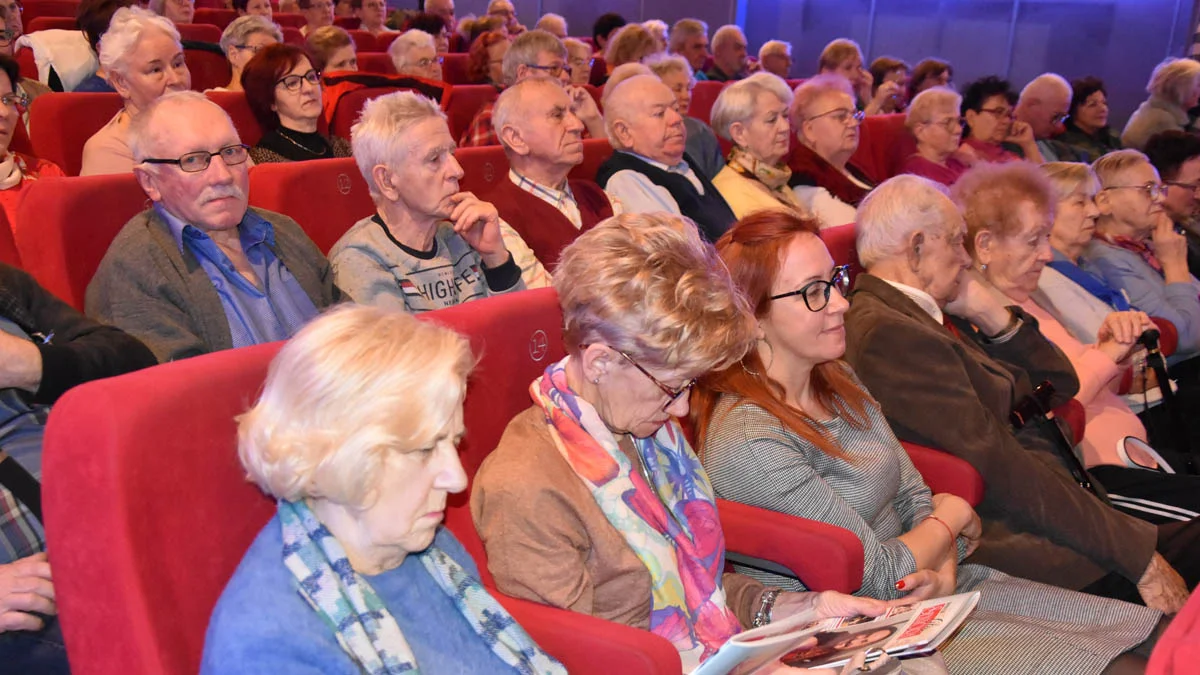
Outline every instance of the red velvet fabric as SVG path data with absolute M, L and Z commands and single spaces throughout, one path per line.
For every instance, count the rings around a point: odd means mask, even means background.
M 86 141 L 112 119 L 122 107 L 120 96 L 115 93 L 50 93 L 34 98 L 30 110 L 30 139 L 38 157 L 57 164 L 69 176 L 78 176 L 82 163 L 82 151 Z
M 184 49 L 184 55 L 191 77 L 191 90 L 200 92 L 217 87 L 224 87 L 230 82 L 232 75 L 231 67 L 225 56 L 203 49 Z M 217 30 L 214 26 L 205 25 L 202 27 Z
M 22 12 L 23 24 L 27 26 L 38 17 L 60 17 L 75 18 L 79 4 L 78 0 L 26 0 L 22 4 Z
M 443 79 L 448 83 L 454 85 L 465 85 L 471 83 L 468 74 L 470 58 L 469 54 L 465 53 L 445 53 L 439 54 L 444 60 L 442 65 Z
M 182 40 L 186 40 L 212 43 L 214 44 L 219 43 L 222 32 L 222 30 L 211 24 L 195 23 L 191 24 L 175 24 Z
M 443 108 L 447 113 L 449 126 L 452 138 L 459 139 L 470 125 L 476 114 L 485 104 L 492 102 L 499 96 L 499 89 L 489 84 L 482 85 L 456 85 L 451 88 L 448 99 Z
M 382 74 L 396 74 L 395 67 L 387 53 L 381 52 L 366 52 L 357 54 L 359 68 L 361 72 L 366 72 Z
M 327 252 L 354 223 L 373 214 L 376 210 L 366 183 L 353 158 L 337 158 L 297 162 L 270 163 L 256 166 L 250 172 L 250 205 L 289 215 L 295 220 L 323 253 Z
M 293 28 L 298 31 L 308 23 L 301 13 L 282 13 L 275 10 L 272 17 L 274 22 L 284 28 Z
M 850 280 L 852 284 L 857 275 L 863 271 L 858 259 L 856 248 L 856 227 L 854 223 L 822 229 L 820 235 L 836 265 L 850 264 Z
M 65 16 L 51 16 L 41 15 L 23 25 L 27 33 L 32 33 L 44 30 L 78 30 L 78 26 L 73 16 L 69 17 Z
M 905 159 L 916 151 L 915 140 L 905 126 L 905 115 L 900 113 L 866 117 L 860 128 L 860 140 L 858 149 L 852 156 L 850 162 L 861 170 L 877 184 L 901 173 L 901 167 Z
M 711 81 L 698 81 L 693 89 L 687 116 L 699 119 L 707 124 L 709 123 L 712 109 L 726 83 Z
M 238 16 L 236 10 L 220 8 L 197 7 L 194 14 L 193 22 L 199 24 L 208 24 L 216 26 L 223 31 Z
M 210 91 L 205 93 L 207 97 L 222 108 L 230 117 L 242 143 L 251 146 L 256 145 L 262 136 L 262 130 L 248 103 L 244 92 Z
M 305 43 L 304 35 L 300 31 L 299 26 L 290 25 L 280 21 L 281 17 L 293 16 L 291 15 L 283 15 L 276 13 L 274 16 L 276 23 L 280 25 L 284 43 L 303 47 Z M 300 26 L 304 25 L 303 17 L 300 17 Z M 360 67 L 362 61 L 360 55 Z

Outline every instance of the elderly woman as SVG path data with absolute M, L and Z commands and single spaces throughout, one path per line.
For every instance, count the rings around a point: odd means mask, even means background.
M 986 283 L 964 250 L 965 226 L 961 215 L 942 187 L 920 177 L 903 175 L 882 184 L 859 208 L 857 253 L 867 273 L 859 275 L 850 309 L 845 316 L 846 359 L 881 406 L 883 414 L 900 439 L 953 453 L 973 465 L 988 487 L 978 511 L 985 528 L 972 560 L 1010 574 L 1073 590 L 1146 603 L 1149 607 L 1173 614 L 1181 606 L 1189 589 L 1167 559 L 1188 561 L 1193 553 L 1151 524 L 1115 510 L 1098 496 L 1103 493 L 1082 467 L 1056 425 L 1041 412 L 1062 404 L 1080 388 L 1071 362 L 1038 331 L 1038 321 Z
M 669 39 L 669 27 L 666 22 L 659 19 L 651 19 L 653 20 L 644 21 L 642 25 L 654 39 L 657 44 L 657 51 L 662 52 L 667 50 Z
M 9 147 L 14 133 L 22 122 L 21 115 L 27 109 L 29 97 L 13 85 L 19 81 L 19 65 L 11 57 L 0 55 L 0 207 L 7 219 L 7 226 L 15 230 L 17 226 L 17 207 L 25 191 L 34 181 L 44 177 L 60 177 L 65 175 L 58 165 L 13 151 Z
M 881 56 L 871 62 L 869 69 L 872 79 L 872 97 L 874 97 L 880 87 L 887 82 L 894 82 L 901 92 L 891 96 L 883 103 L 881 112 L 886 113 L 902 112 L 906 105 L 906 93 L 911 71 L 910 67 L 905 61 L 887 56 Z
M 195 0 L 149 0 L 147 8 L 153 12 L 167 19 L 173 24 L 192 24 L 195 11 Z
M 711 180 L 721 172 L 725 165 L 720 144 L 712 128 L 701 120 L 687 115 L 691 100 L 691 93 L 695 83 L 694 74 L 686 59 L 678 55 L 669 55 L 664 53 L 650 56 L 644 61 L 645 65 L 667 85 L 676 96 L 678 112 L 682 115 L 687 136 L 686 140 L 685 151 L 697 164 L 704 175 Z M 605 90 L 616 85 L 611 80 Z
M 605 51 L 605 59 L 610 72 L 617 67 L 626 63 L 637 63 L 649 56 L 658 53 L 662 50 L 655 38 L 642 24 L 632 23 L 621 28 L 612 35 Z
M 844 317 L 847 310 L 848 267 L 834 265 L 815 224 L 789 213 L 761 212 L 741 221 L 716 244 L 719 253 L 754 308 L 760 340 L 738 364 L 702 378 L 693 402 L 693 419 L 700 434 L 700 455 L 718 496 L 848 529 L 860 539 L 865 557 L 860 595 L 885 599 L 933 596 L 980 591 L 980 607 L 942 651 L 951 672 L 1034 672 L 1049 659 L 1059 672 L 1091 675 L 1115 659 L 1146 664 L 1143 656 L 1119 656 L 1145 640 L 1157 623 L 1158 613 L 1135 605 L 1081 594 L 1012 577 L 982 565 L 960 564 L 981 537 L 981 522 L 968 503 L 953 494 L 932 495 L 886 422 L 879 406 L 841 359 L 846 347 Z M 748 572 L 764 583 L 797 591 L 807 589 L 799 580 L 765 572 Z M 1028 650 L 1030 643 L 1053 645 L 1046 650 Z M 1086 626 L 1086 639 L 1080 640 L 1077 625 Z
M 274 44 L 261 49 L 246 65 L 241 81 L 249 106 L 265 133 L 249 153 L 256 164 L 351 156 L 350 145 L 344 139 L 324 136 L 318 129 L 322 102 L 321 74 L 314 68 L 302 48 L 286 44 Z
M 907 128 L 916 140 L 917 151 L 903 162 L 901 172 L 921 176 L 948 186 L 952 185 L 970 167 L 960 159 L 959 150 L 965 121 L 960 115 L 961 97 L 955 91 L 942 87 L 935 87 L 921 92 L 912 101 L 908 109 L 905 122 Z
M 1188 110 L 1196 106 L 1200 98 L 1200 63 L 1188 58 L 1181 59 L 1169 58 L 1155 68 L 1145 89 L 1150 97 L 1138 107 L 1128 121 L 1121 136 L 1121 141 L 1126 148 L 1142 149 L 1151 136 L 1166 130 L 1188 130 L 1189 122 Z
M 928 58 L 919 62 L 913 69 L 908 83 L 907 98 L 911 101 L 916 95 L 925 90 L 935 86 L 952 87 L 953 67 L 947 62 L 933 58 Z
M 205 675 L 232 672 L 440 672 L 565 673 L 481 586 L 473 559 L 441 523 L 448 496 L 465 490 L 468 483 L 455 446 L 464 433 L 462 407 L 473 359 L 468 342 L 448 329 L 385 309 L 347 305 L 330 311 L 301 330 L 273 359 L 259 402 L 238 420 L 238 454 L 249 477 L 277 502 L 277 512 L 252 543 L 212 612 L 200 670 Z
M 562 312 L 568 357 L 550 365 L 530 387 L 533 405 L 510 422 L 500 442 L 477 471 L 470 507 L 499 591 L 652 631 L 674 643 L 687 673 L 742 629 L 810 608 L 819 616 L 881 612 L 883 603 L 829 592 L 818 594 L 781 593 L 740 574 L 723 574 L 724 545 L 711 486 L 674 416 L 685 415 L 695 377 L 737 361 L 753 343 L 754 328 L 743 299 L 712 250 L 686 220 L 664 214 L 623 214 L 597 225 L 565 249 L 554 277 Z
M 270 20 L 257 15 L 245 15 L 231 22 L 222 34 L 220 45 L 231 65 L 232 77 L 228 86 L 216 88 L 215 91 L 242 91 L 241 76 L 246 64 L 261 50 L 270 45 L 283 42 L 282 30 Z
M 1073 93 L 1068 116 L 1065 122 L 1066 131 L 1054 139 L 1070 146 L 1087 158 L 1094 160 L 1111 151 L 1118 150 L 1123 147 L 1118 133 L 1110 127 L 1108 122 L 1109 112 L 1106 89 L 1103 81 L 1096 77 L 1089 76 L 1072 81 Z
M 325 26 L 314 31 L 305 39 L 309 55 L 315 60 L 312 64 L 314 68 L 323 73 L 329 73 L 349 71 L 358 71 L 358 62 L 355 42 L 348 32 L 339 26 Z
M 189 90 L 191 81 L 177 30 L 169 20 L 137 7 L 126 7 L 118 10 L 100 41 L 99 62 L 109 81 L 123 100 L 123 108 L 85 143 L 83 150 L 81 175 L 128 173 L 133 171 L 133 158 L 128 141 L 130 123 L 139 112 L 165 92 Z
M 568 53 L 568 65 L 570 69 L 570 77 L 569 84 L 573 86 L 581 86 L 589 84 L 593 65 L 593 53 L 591 47 L 580 40 L 573 38 L 565 38 L 563 43 Z
M 826 45 L 819 58 L 818 75 L 838 75 L 844 78 L 851 84 L 856 102 L 866 115 L 874 115 L 894 111 L 894 99 L 904 94 L 898 84 L 885 82 L 873 90 L 871 74 L 864 67 L 864 60 L 859 45 L 851 39 L 838 38 Z
M 443 77 L 442 66 L 443 57 L 438 55 L 433 37 L 427 33 L 416 29 L 411 29 L 400 34 L 389 46 L 387 52 L 397 73 L 441 82 Z
M 269 0 L 232 0 L 233 9 L 237 12 L 238 16 L 255 15 L 260 16 L 269 21 L 273 21 L 273 9 Z
M 482 35 L 472 43 L 469 51 L 468 62 L 468 80 L 474 84 L 490 84 L 499 89 L 504 87 L 503 62 L 511 44 L 506 33 L 499 31 L 491 31 Z
M 301 33 L 306 37 L 319 28 L 334 24 L 334 2 L 330 0 L 298 0 L 298 9 L 305 19 L 306 23 L 301 28 Z
M 963 150 L 984 161 L 995 163 L 1000 163 L 1022 159 L 1038 162 L 1043 161 L 1032 130 L 1028 123 L 1016 120 L 1014 111 L 1018 98 L 1008 82 L 992 75 L 970 83 L 965 89 L 962 100 L 961 111 L 966 124 Z
M 788 161 L 792 174 L 789 182 L 806 213 L 810 214 L 824 227 L 838 226 L 854 222 L 856 206 L 874 185 L 863 173 L 848 163 L 858 146 L 860 125 L 865 114 L 855 109 L 853 90 L 844 77 L 829 75 L 813 77 L 797 88 L 789 113 L 792 130 L 800 142 Z
M 792 173 L 785 160 L 788 153 L 791 133 L 787 114 L 794 95 L 781 78 L 769 73 L 758 73 L 725 87 L 714 104 L 711 119 L 717 133 L 733 144 L 728 163 L 712 181 L 739 220 L 760 209 L 783 210 L 798 214 L 804 213 L 804 208 L 788 183 Z

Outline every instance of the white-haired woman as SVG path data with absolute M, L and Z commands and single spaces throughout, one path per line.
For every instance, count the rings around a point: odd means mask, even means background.
M 575 38 L 568 38 L 562 41 L 568 53 L 568 65 L 570 69 L 570 79 L 569 84 L 573 86 L 582 86 L 590 83 L 592 66 L 594 58 L 592 48 L 587 44 Z M 499 67 L 495 71 L 500 72 Z M 499 82 L 499 78 L 493 81 Z
M 948 186 L 953 185 L 969 167 L 958 155 L 965 123 L 960 114 L 962 97 L 952 90 L 942 87 L 934 87 L 923 91 L 914 98 L 907 111 L 905 125 L 916 140 L 917 151 L 904 162 L 901 172 L 918 175 Z
M 1187 130 L 1189 125 L 1188 110 L 1196 106 L 1200 98 L 1200 63 L 1194 60 L 1169 58 L 1157 66 L 1152 73 L 1146 89 L 1149 96 L 1134 112 L 1128 121 L 1121 136 L 1121 142 L 1126 148 L 1142 149 L 1151 136 L 1166 130 Z
M 856 109 L 854 93 L 849 82 L 841 75 L 820 75 L 807 81 L 796 89 L 789 114 L 792 129 L 800 142 L 789 158 L 789 168 L 793 171 L 789 182 L 806 212 L 816 218 L 822 227 L 838 226 L 854 222 L 856 206 L 875 185 L 868 177 L 848 162 L 858 146 L 860 127 L 864 113 Z
M 224 87 L 215 88 L 214 91 L 242 91 L 241 75 L 247 63 L 262 49 L 270 45 L 282 42 L 283 38 L 280 27 L 268 19 L 256 14 L 247 14 L 236 19 L 227 26 L 221 37 L 220 46 L 231 66 L 232 76 L 229 84 Z
M 123 107 L 111 120 L 88 140 L 83 149 L 81 175 L 128 173 L 133 171 L 133 159 L 128 142 L 128 133 L 131 120 L 144 108 L 165 92 L 189 90 L 191 80 L 178 33 L 171 21 L 136 6 L 121 8 L 114 14 L 108 30 L 99 41 L 99 62 L 109 81 L 123 100 Z
M 725 164 L 720 144 L 712 128 L 703 121 L 687 115 L 691 99 L 691 93 L 696 81 L 692 70 L 686 59 L 677 54 L 656 54 L 646 58 L 643 63 L 669 87 L 676 96 L 678 112 L 682 115 L 687 136 L 685 150 L 690 157 L 698 164 L 702 173 L 711 180 L 720 173 Z M 610 82 L 606 87 L 606 91 L 614 85 Z
M 533 405 L 510 422 L 499 444 L 477 472 L 470 505 L 498 589 L 513 595 L 645 629 L 672 641 L 688 673 L 742 629 L 811 609 L 818 617 L 882 612 L 884 602 L 834 593 L 781 593 L 740 574 L 722 574 L 725 549 L 712 488 L 675 417 L 688 414 L 688 395 L 699 375 L 737 362 L 754 343 L 754 326 L 743 298 L 713 250 L 686 219 L 663 213 L 617 215 L 585 233 L 563 251 L 554 279 L 564 317 L 564 339 L 568 354 L 529 386 Z
M 301 330 L 273 359 L 260 400 L 238 420 L 238 455 L 250 478 L 278 503 L 277 512 L 250 546 L 212 613 L 201 665 L 201 673 L 276 672 L 370 673 L 429 672 L 565 673 L 481 586 L 473 559 L 442 524 L 447 497 L 468 485 L 455 445 L 464 433 L 462 407 L 473 359 L 467 340 L 450 330 L 394 311 L 349 304 L 330 311 Z
M 389 46 L 387 53 L 398 73 L 441 82 L 443 77 L 442 64 L 443 58 L 437 54 L 433 37 L 427 33 L 416 29 L 411 29 L 399 35 Z
M 459 188 L 463 171 L 453 154 L 456 146 L 449 132 L 445 115 L 434 101 L 405 90 L 368 101 L 351 132 L 353 155 L 375 201 L 377 213 L 354 224 L 328 252 L 336 285 L 358 303 L 395 307 L 414 313 L 444 308 L 486 296 L 524 289 L 523 272 L 532 280 L 546 275 L 539 262 L 517 234 L 499 219 L 496 207 Z
M 717 134 L 733 143 L 727 165 L 712 181 L 739 220 L 758 210 L 786 210 L 799 215 L 804 213 L 804 208 L 789 185 L 791 174 L 786 162 L 791 137 L 788 111 L 794 96 L 786 83 L 774 74 L 761 72 L 727 86 L 722 90 L 712 110 L 711 120 Z
M 657 52 L 665 52 L 667 48 L 669 28 L 665 21 L 658 19 L 652 19 L 642 23 L 642 25 L 650 34 L 654 39 L 658 46 Z

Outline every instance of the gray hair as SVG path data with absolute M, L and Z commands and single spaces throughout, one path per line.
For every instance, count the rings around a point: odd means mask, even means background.
M 910 239 L 914 233 L 942 234 L 962 223 L 962 218 L 946 187 L 922 177 L 904 174 L 890 179 L 879 185 L 864 198 L 857 211 L 857 234 L 856 247 L 861 264 L 869 271 L 880 262 L 903 255 L 908 251 Z
M 372 175 L 374 167 L 378 165 L 393 166 L 403 159 L 401 155 L 410 142 L 409 133 L 414 126 L 430 118 L 436 118 L 445 122 L 446 116 L 437 103 L 413 91 L 398 91 L 367 101 L 358 119 L 351 129 L 351 139 L 352 153 L 373 198 L 378 199 L 381 194 Z
M 503 60 L 502 70 L 505 84 L 510 85 L 516 82 L 518 70 L 522 66 L 529 66 L 536 65 L 540 54 L 546 52 L 557 55 L 564 60 L 569 58 L 566 48 L 557 37 L 543 30 L 532 30 L 521 34 L 513 41 Z
M 618 82 L 614 88 L 606 88 L 603 100 L 605 127 L 610 144 L 617 150 L 624 150 L 628 147 L 620 143 L 614 131 L 615 125 L 618 121 L 628 121 L 630 101 L 626 100 L 632 96 L 629 92 L 631 83 L 652 80 L 665 88 L 660 79 L 651 72 L 637 74 Z M 643 68 L 646 68 L 642 64 L 626 64 Z
M 537 30 L 545 30 L 549 32 L 547 26 L 561 24 L 564 34 L 568 29 L 568 25 L 564 17 L 555 13 L 546 13 L 540 17 L 534 27 Z
M 741 38 L 743 42 L 746 40 L 745 35 L 741 28 L 734 24 L 728 24 L 721 27 L 713 34 L 711 47 L 713 51 L 717 50 L 721 45 L 736 38 Z
M 676 22 L 671 29 L 669 37 L 669 49 L 673 52 L 677 52 L 682 49 L 685 42 L 694 37 L 703 35 L 707 37 L 708 33 L 708 27 L 706 23 L 697 19 L 691 18 L 684 18 Z
M 1058 199 L 1063 200 L 1078 194 L 1088 197 L 1092 197 L 1100 191 L 1100 182 L 1093 170 L 1088 164 L 1076 162 L 1048 162 L 1042 164 L 1041 168 L 1054 188 Z
M 794 97 L 789 113 L 789 120 L 795 129 L 806 117 L 810 107 L 818 100 L 829 94 L 845 94 L 854 99 L 855 94 L 849 81 L 840 75 L 824 74 L 810 78 L 797 87 L 794 92 Z
M 414 49 L 424 47 L 436 49 L 432 35 L 417 29 L 411 29 L 397 36 L 389 46 L 387 53 L 397 72 L 403 73 L 406 69 L 414 64 L 409 63 L 409 53 Z
M 710 125 L 717 135 L 731 141 L 730 128 L 735 123 L 744 123 L 755 115 L 757 100 L 760 93 L 769 92 L 790 108 L 794 96 L 784 80 L 771 73 L 759 72 L 751 76 L 724 87 L 721 91 L 712 109 Z
M 949 88 L 937 86 L 927 89 L 918 94 L 912 101 L 906 114 L 905 124 L 911 133 L 918 125 L 932 122 L 935 113 L 948 110 L 957 117 L 961 108 L 962 96 Z
M 155 100 L 131 120 L 128 136 L 128 144 L 135 163 L 140 163 L 151 154 L 150 148 L 156 137 L 151 132 L 154 122 L 164 108 L 174 108 L 196 104 L 202 104 L 214 107 L 221 112 L 232 128 L 234 123 L 224 110 L 199 92 L 187 90 L 166 93 Z
M 1140 151 L 1132 149 L 1123 149 L 1110 152 L 1093 161 L 1092 168 L 1102 187 L 1111 187 L 1123 173 L 1130 169 L 1143 164 L 1152 166 L 1148 157 Z
M 608 102 L 612 92 L 624 81 L 637 76 L 646 75 L 656 75 L 651 68 L 644 64 L 640 63 L 627 63 L 616 67 L 606 82 L 601 93 L 601 100 L 600 105 L 601 109 L 606 109 L 609 104 Z
M 503 146 L 503 137 L 500 133 L 504 126 L 520 120 L 525 107 L 522 103 L 524 95 L 540 96 L 542 91 L 531 91 L 526 95 L 527 90 L 542 87 L 550 87 L 562 89 L 561 84 L 556 80 L 548 78 L 529 78 L 506 88 L 497 99 L 494 106 L 492 118 L 493 126 L 497 136 Z
M 667 42 L 669 27 L 665 22 L 659 19 L 653 19 L 642 22 L 642 26 L 657 40 L 662 40 L 664 48 Z
M 763 44 L 758 53 L 758 57 L 761 62 L 766 56 L 773 55 L 792 56 L 792 47 L 790 43 L 778 40 L 770 40 Z
M 667 53 L 660 53 L 649 56 L 641 63 L 648 67 L 658 77 L 662 78 L 674 72 L 680 72 L 685 74 L 690 81 L 694 76 L 694 72 L 687 60 L 680 55 Z
M 126 74 L 126 59 L 135 49 L 146 31 L 156 29 L 161 31 L 173 39 L 182 48 L 178 31 L 168 19 L 136 6 L 121 7 L 114 13 L 107 30 L 101 38 L 99 45 L 99 63 L 105 71 Z
M 1034 100 L 1044 101 L 1048 92 L 1055 89 L 1069 103 L 1073 94 L 1071 86 L 1065 78 L 1055 73 L 1043 73 L 1032 80 L 1023 88 L 1020 94 L 1019 102 L 1029 103 Z
M 228 53 L 230 48 L 239 45 L 244 45 L 249 38 L 256 33 L 264 33 L 269 35 L 279 42 L 283 42 L 283 36 L 279 26 L 266 18 L 258 15 L 246 15 L 237 18 L 227 26 L 222 35 L 219 43 L 223 52 Z
M 1153 71 L 1146 88 L 1147 93 L 1182 107 L 1200 80 L 1200 63 L 1189 58 L 1181 59 L 1169 58 L 1158 65 Z

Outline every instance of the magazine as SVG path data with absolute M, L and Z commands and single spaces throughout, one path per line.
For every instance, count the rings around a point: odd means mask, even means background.
M 979 592 L 974 592 L 894 606 L 878 617 L 846 617 L 815 620 L 812 613 L 803 613 L 734 636 L 694 671 L 693 675 L 724 675 L 728 673 L 747 675 L 777 661 L 797 668 L 840 668 L 860 651 L 867 650 L 869 663 L 886 652 L 897 658 L 931 653 L 960 626 L 978 602 Z

